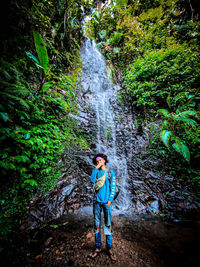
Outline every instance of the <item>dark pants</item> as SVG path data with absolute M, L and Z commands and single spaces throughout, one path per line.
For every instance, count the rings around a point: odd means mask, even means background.
M 112 234 L 113 236 L 112 229 L 110 232 L 109 226 L 111 226 L 111 208 L 112 204 L 111 203 L 110 207 L 103 203 L 95 202 L 94 200 L 93 207 L 94 222 L 94 226 L 95 240 L 96 248 L 100 249 L 101 247 L 101 217 L 102 209 L 103 209 L 105 225 L 104 228 L 104 233 L 106 236 L 106 246 L 107 250 L 110 250 L 112 247 Z

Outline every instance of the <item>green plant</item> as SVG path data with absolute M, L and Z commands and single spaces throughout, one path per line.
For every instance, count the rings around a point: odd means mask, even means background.
M 126 88 L 126 92 L 122 91 L 122 94 L 128 94 L 132 101 L 132 104 L 139 107 L 144 106 L 151 108 L 152 112 L 155 111 L 156 107 L 167 107 L 166 99 L 170 96 L 171 103 L 170 108 L 173 109 L 176 107 L 179 96 L 184 96 L 196 94 L 196 84 L 198 80 L 199 72 L 198 63 L 194 57 L 194 53 L 183 45 L 175 45 L 166 49 L 157 50 L 145 53 L 144 56 L 134 61 L 125 77 L 124 85 Z M 192 101 L 198 101 L 197 98 Z
M 188 136 L 191 129 L 195 130 L 197 126 L 197 122 L 193 119 L 190 117 L 197 118 L 197 114 L 195 111 L 189 110 L 181 112 L 174 113 L 170 113 L 165 109 L 159 109 L 157 112 L 162 115 L 165 119 L 163 123 L 162 130 L 160 133 L 160 137 L 163 142 L 167 148 L 172 148 L 180 154 L 189 164 L 190 160 L 190 154 L 189 149 L 185 142 L 182 138 L 178 137 L 180 136 L 184 137 L 183 133 L 188 134 Z
M 109 125 L 105 127 L 106 137 L 109 141 L 111 137 L 111 134 L 110 125 Z

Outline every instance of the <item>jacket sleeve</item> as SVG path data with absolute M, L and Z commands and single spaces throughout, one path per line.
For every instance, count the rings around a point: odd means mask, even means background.
M 90 181 L 93 183 L 95 183 L 97 174 L 98 173 L 98 169 L 96 168 L 95 168 L 92 173 L 91 178 L 90 176 Z
M 114 198 L 116 191 L 116 183 L 115 174 L 113 170 L 111 170 L 111 188 L 110 195 L 108 201 L 112 202 Z

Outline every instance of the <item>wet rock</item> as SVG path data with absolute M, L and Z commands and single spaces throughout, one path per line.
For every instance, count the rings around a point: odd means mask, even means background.
M 164 179 L 167 181 L 172 182 L 174 181 L 174 177 L 172 176 L 166 175 L 165 177 L 164 175 Z
M 31 210 L 30 215 L 37 219 L 37 220 L 42 221 L 43 221 L 43 219 L 42 212 L 38 210 Z
M 159 201 L 157 200 L 153 200 L 149 202 L 149 208 L 148 206 L 147 211 L 152 212 L 150 213 L 155 213 L 155 214 L 159 213 Z
M 60 193 L 64 196 L 69 196 L 73 190 L 74 188 L 74 184 L 73 186 L 72 184 L 68 186 L 63 188 L 62 191 L 62 193 Z
M 158 177 L 155 173 L 151 172 L 149 172 L 149 176 L 155 179 L 159 178 Z

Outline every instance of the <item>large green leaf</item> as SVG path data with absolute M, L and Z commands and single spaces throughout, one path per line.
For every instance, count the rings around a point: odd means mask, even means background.
M 183 156 L 188 163 L 190 162 L 190 153 L 188 148 L 187 145 L 186 145 L 182 143 L 181 146 L 181 151 Z
M 45 71 L 46 72 L 48 68 L 48 66 L 49 60 L 47 51 L 46 46 L 41 36 L 38 32 L 34 31 L 33 32 L 34 40 L 37 54 L 39 59 L 40 64 L 43 68 Z
M 184 158 L 189 164 L 190 160 L 190 153 L 188 148 L 187 145 L 186 145 L 178 139 L 176 137 L 175 141 L 176 142 L 172 144 L 174 145 L 172 145 L 175 150 L 184 157 Z
M 164 131 L 161 131 L 160 135 L 161 139 L 166 146 L 167 147 L 169 147 L 169 141 L 170 137 L 172 134 L 172 132 L 167 130 L 162 130 Z

